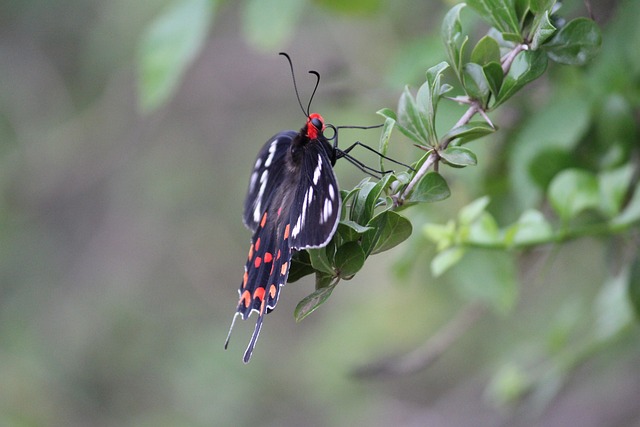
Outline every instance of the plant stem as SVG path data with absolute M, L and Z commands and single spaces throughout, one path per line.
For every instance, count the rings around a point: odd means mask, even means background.
M 436 167 L 439 159 L 438 150 L 446 149 L 451 140 L 443 140 L 438 148 L 431 153 L 404 189 L 393 196 L 392 197 L 396 206 L 402 205 L 404 201 L 411 193 L 414 187 L 426 174 L 431 167 Z M 508 73 L 513 62 L 519 53 L 524 50 L 528 50 L 528 44 L 518 44 L 501 59 L 501 64 L 504 75 Z M 452 128 L 453 129 L 457 128 L 466 124 L 472 119 L 474 115 L 480 112 L 484 114 L 484 111 L 478 102 L 472 100 L 469 108 Z

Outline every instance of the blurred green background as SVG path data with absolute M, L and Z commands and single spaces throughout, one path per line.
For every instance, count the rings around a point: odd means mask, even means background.
M 138 110 L 136 57 L 144 29 L 170 4 L 166 1 L 4 0 L 0 11 L 0 426 L 477 426 L 522 425 L 640 426 L 640 349 L 637 330 L 596 350 L 565 377 L 551 374 L 534 400 L 516 406 L 497 402 L 489 384 L 497 376 L 517 391 L 526 382 L 516 364 L 537 358 L 543 344 L 564 331 L 589 328 L 581 322 L 606 275 L 601 241 L 578 241 L 552 253 L 553 261 L 534 255 L 521 262 L 519 304 L 510 315 L 486 314 L 430 368 L 404 377 L 355 378 L 352 370 L 384 357 L 409 352 L 423 343 L 466 304 L 446 279 L 430 280 L 427 267 L 433 251 L 418 237 L 368 263 L 361 274 L 337 287 L 330 301 L 299 325 L 291 316 L 298 301 L 314 290 L 311 278 L 286 286 L 276 311 L 267 317 L 251 364 L 243 366 L 241 358 L 254 322 L 238 322 L 228 350 L 222 348 L 235 307 L 250 235 L 241 222 L 244 193 L 256 153 L 268 137 L 283 129 L 300 129 L 304 119 L 296 101 L 287 64 L 276 53 L 285 49 L 293 58 L 303 103 L 313 86 L 305 71 L 317 69 L 323 78 L 312 107 L 333 124 L 376 125 L 378 108 L 394 107 L 404 84 L 420 85 L 426 68 L 445 58 L 438 31 L 450 2 L 377 1 L 371 11 L 365 7 L 338 14 L 329 1 L 306 3 L 290 24 L 271 21 L 269 15 L 251 17 L 252 2 L 223 2 L 218 6 L 206 42 L 168 103 L 146 116 Z M 454 196 L 444 202 L 410 211 L 413 220 L 442 220 L 479 195 L 486 177 L 496 173 L 491 152 L 504 136 L 474 142 L 481 163 L 476 169 L 447 171 Z M 579 74 L 559 67 L 494 117 L 510 136 L 532 110 L 530 99 L 543 103 L 555 81 Z M 623 25 L 629 2 L 594 2 L 593 13 L 605 30 L 605 47 L 623 44 L 625 39 L 606 39 L 608 25 Z M 342 186 L 349 188 L 362 179 L 362 172 L 341 161 L 335 169 Z M 391 155 L 408 162 L 419 155 L 406 139 L 395 135 Z M 377 145 L 378 133 L 374 131 L 342 136 Z M 569 2 L 568 14 L 585 14 L 581 1 Z M 443 107 L 454 120 L 463 110 L 451 105 Z

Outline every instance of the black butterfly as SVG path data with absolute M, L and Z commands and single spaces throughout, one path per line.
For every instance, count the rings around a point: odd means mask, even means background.
M 307 117 L 306 123 L 298 132 L 291 130 L 280 132 L 268 140 L 258 155 L 251 175 L 244 207 L 244 223 L 253 233 L 243 279 L 239 290 L 240 300 L 225 344 L 227 348 L 232 328 L 239 314 L 245 321 L 254 310 L 258 315 L 253 335 L 242 359 L 248 364 L 260 332 L 264 316 L 275 308 L 282 287 L 287 281 L 293 251 L 326 246 L 332 238 L 340 220 L 341 198 L 337 181 L 333 169 L 337 159 L 344 157 L 365 172 L 387 173 L 384 171 L 376 171 L 350 156 L 348 152 L 358 144 L 387 158 L 359 141 L 344 150 L 337 148 L 337 127 L 326 125 L 322 116 L 316 113 L 309 114 L 309 105 L 305 111 L 298 94 L 294 76 L 294 85 L 300 106 Z M 324 135 L 326 128 L 333 129 L 333 146 Z M 311 99 L 319 83 L 319 74 L 314 71 L 309 71 L 318 78 Z M 287 53 L 280 53 L 288 59 L 293 76 L 293 66 Z

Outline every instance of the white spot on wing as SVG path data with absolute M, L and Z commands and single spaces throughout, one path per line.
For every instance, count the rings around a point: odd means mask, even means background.
M 253 214 L 253 218 L 254 222 L 258 222 L 261 218 L 262 211 L 261 210 L 261 204 L 262 200 L 266 187 L 268 175 L 268 171 L 264 170 L 260 178 L 260 188 L 257 197 L 256 196 L 257 202 Z M 253 182 L 253 175 L 252 180 Z
M 271 144 L 268 151 L 269 154 L 265 162 L 265 167 L 269 167 L 270 166 L 275 154 L 276 148 L 278 141 L 276 138 Z
M 332 184 L 331 186 L 330 184 L 329 189 L 329 195 L 331 200 L 334 200 L 335 198 L 335 192 Z
M 316 185 L 318 184 L 319 179 L 322 167 L 322 159 L 320 155 L 318 155 L 318 162 L 314 171 L 313 178 L 313 184 Z
M 327 222 L 330 218 L 333 212 L 333 206 L 330 199 L 326 198 L 324 203 L 321 221 L 321 223 Z

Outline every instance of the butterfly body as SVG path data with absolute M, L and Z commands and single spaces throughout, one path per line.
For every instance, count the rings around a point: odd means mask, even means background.
M 244 321 L 255 311 L 258 316 L 253 334 L 243 358 L 245 364 L 249 361 L 260 332 L 264 315 L 275 309 L 281 289 L 287 280 L 293 251 L 324 246 L 328 244 L 336 230 L 340 218 L 341 202 L 338 184 L 332 168 L 336 160 L 336 150 L 323 135 L 325 125 L 321 115 L 309 114 L 306 123 L 300 131 L 283 131 L 268 140 L 259 153 L 250 176 L 249 186 L 245 202 L 243 219 L 245 224 L 253 233 L 242 282 L 239 289 L 240 296 L 234 321 L 240 314 Z

